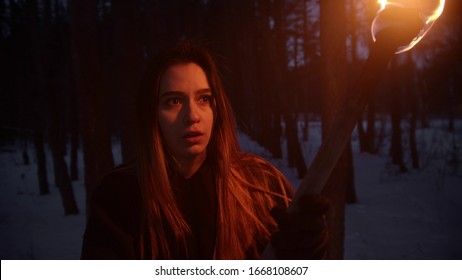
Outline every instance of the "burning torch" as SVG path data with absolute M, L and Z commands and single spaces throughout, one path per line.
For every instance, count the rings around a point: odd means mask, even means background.
M 424 37 L 443 11 L 445 0 L 378 0 L 380 9 L 372 23 L 371 30 L 373 41 L 371 45 L 368 58 L 347 101 L 340 111 L 336 120 L 330 128 L 317 153 L 313 162 L 301 183 L 287 212 L 295 212 L 298 199 L 305 194 L 320 194 L 346 146 L 358 119 L 367 104 L 390 60 L 394 53 L 398 54 L 409 50 L 414 46 Z M 274 259 L 274 253 L 272 248 L 269 244 L 262 256 L 263 259 Z

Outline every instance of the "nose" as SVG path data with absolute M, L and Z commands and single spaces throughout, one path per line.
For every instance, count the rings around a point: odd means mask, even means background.
M 194 101 L 190 101 L 183 107 L 185 111 L 184 112 L 184 123 L 187 125 L 191 125 L 200 121 L 199 109 L 197 105 Z

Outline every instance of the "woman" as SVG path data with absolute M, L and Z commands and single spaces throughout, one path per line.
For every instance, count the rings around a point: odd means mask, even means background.
M 273 166 L 261 158 L 240 152 L 236 136 L 232 111 L 222 85 L 218 70 L 212 57 L 206 50 L 189 43 L 181 43 L 158 56 L 151 65 L 143 82 L 138 107 L 138 155 L 135 163 L 118 168 L 104 177 L 102 183 L 94 192 L 82 250 L 82 258 L 100 259 L 258 259 L 278 224 L 270 213 L 273 208 L 286 209 L 293 191 L 287 179 Z M 308 202 L 315 217 L 308 222 L 308 230 L 293 229 L 294 222 L 273 236 L 276 253 L 286 258 L 295 258 L 300 244 L 285 244 L 295 236 L 302 242 L 309 235 L 305 253 L 317 257 L 324 255 L 326 242 L 326 229 L 324 219 L 318 210 L 324 207 L 321 199 L 316 197 Z M 294 218 L 278 211 L 279 221 L 286 221 Z

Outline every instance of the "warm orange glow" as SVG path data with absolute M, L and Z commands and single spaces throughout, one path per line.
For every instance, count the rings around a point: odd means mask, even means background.
M 383 10 L 385 7 L 387 3 L 387 0 L 378 0 L 378 4 L 381 6 L 380 10 Z
M 444 8 L 445 0 L 378 0 L 378 4 L 380 5 L 380 9 L 372 23 L 371 30 L 374 42 L 376 39 L 376 34 L 385 28 L 392 26 L 397 26 L 402 23 L 389 22 L 381 18 L 380 16 L 383 11 L 389 8 L 402 8 L 418 10 L 420 18 L 424 24 L 424 26 L 416 37 L 407 45 L 399 47 L 396 53 L 401 53 L 411 49 L 413 47 L 425 36 L 432 26 L 442 13 Z

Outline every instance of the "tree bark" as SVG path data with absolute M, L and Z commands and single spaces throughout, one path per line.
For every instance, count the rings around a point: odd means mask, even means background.
M 351 163 L 347 164 L 346 168 L 348 169 L 346 174 L 347 178 L 346 185 L 347 183 L 346 195 L 345 199 L 346 203 L 351 204 L 357 203 L 358 201 L 355 185 L 355 172 L 353 162 L 353 155 L 351 143 L 347 145 L 345 153 L 346 153 L 346 157 L 347 161 L 351 158 Z
M 66 149 L 65 137 L 62 128 L 62 121 L 64 118 L 62 111 L 63 105 L 62 96 L 58 94 L 58 81 L 60 81 L 60 62 L 57 54 L 63 51 L 59 39 L 59 34 L 55 33 L 56 30 L 53 28 L 54 20 L 52 13 L 51 0 L 44 0 L 44 16 L 43 18 L 44 24 L 41 42 L 46 44 L 41 45 L 41 58 L 39 67 L 44 67 L 45 81 L 43 90 L 46 95 L 48 106 L 48 126 L 49 144 L 52 156 L 55 181 L 55 185 L 58 189 L 62 200 L 65 215 L 74 215 L 79 213 L 67 167 L 64 157 Z
M 351 51 L 351 64 L 350 68 L 353 70 L 356 69 L 358 61 L 357 54 L 357 15 L 356 0 L 350 0 L 349 4 L 350 10 L 350 17 Z M 347 185 L 347 190 L 345 199 L 347 204 L 352 204 L 357 202 L 357 198 L 355 186 L 354 181 L 354 169 L 353 162 L 346 167 L 349 169 L 347 173 L 348 178 Z M 358 132 L 358 139 L 360 147 L 360 151 L 363 152 L 364 150 L 364 141 L 365 135 L 362 122 L 362 118 L 360 117 L 357 124 Z M 351 144 L 346 147 L 347 158 L 353 158 L 352 148 Z M 350 71 L 350 73 L 354 73 L 356 71 Z M 349 88 L 352 89 L 351 85 Z
M 394 58 L 391 63 L 392 86 L 390 94 L 392 95 L 391 102 L 391 116 L 392 128 L 391 145 L 390 152 L 392 159 L 392 163 L 399 166 L 401 172 L 407 171 L 403 158 L 402 136 L 401 121 L 401 105 L 399 96 L 400 96 L 401 89 L 398 83 L 397 78 L 397 74 L 398 68 L 396 58 Z
M 76 92 L 74 88 L 70 92 L 71 97 L 70 108 L 70 126 L 71 140 L 70 163 L 70 177 L 72 181 L 77 181 L 79 176 L 78 171 L 78 160 L 79 138 L 79 128 L 78 130 L 79 125 L 78 114 L 77 101 Z
M 374 98 L 371 98 L 371 100 L 368 105 L 367 108 L 367 129 L 365 137 L 365 141 L 364 148 L 365 146 L 365 151 L 372 154 L 376 154 L 377 153 L 377 149 L 375 145 L 376 131 L 375 125 L 376 119 L 375 115 L 376 113 L 375 107 L 376 107 L 374 102 L 375 102 Z
M 300 179 L 304 177 L 307 171 L 307 167 L 304 159 L 303 154 L 298 137 L 298 132 L 297 121 L 296 117 L 292 114 L 286 113 L 284 117 L 286 125 L 286 132 L 287 144 L 288 158 L 291 158 L 293 164 L 297 170 L 298 178 Z
M 46 98 L 37 98 L 45 93 L 45 81 L 49 79 L 46 75 L 42 55 L 44 49 L 43 38 L 43 30 L 39 28 L 40 24 L 38 16 L 38 4 L 36 0 L 29 0 L 26 6 L 26 13 L 28 20 L 29 41 L 32 47 L 33 51 L 31 55 L 32 64 L 30 77 L 28 83 L 32 101 L 30 105 L 31 106 L 32 116 L 31 122 L 34 132 L 34 145 L 37 158 L 37 173 L 39 185 L 39 195 L 45 195 L 50 193 L 46 162 L 46 157 L 44 136 L 46 125 L 46 120 L 45 112 L 47 109 Z
M 455 100 L 454 95 L 455 97 L 454 89 L 454 85 L 453 78 L 451 77 L 448 82 L 448 92 L 447 96 L 448 102 L 447 101 L 448 107 L 448 132 L 453 133 L 455 132 L 455 110 L 454 106 Z
M 357 24 L 356 15 L 357 17 L 356 0 L 349 0 L 350 16 L 350 25 L 351 47 L 351 62 L 350 69 L 351 69 L 350 73 L 356 73 L 356 69 L 358 63 L 357 50 Z M 366 136 L 365 131 L 363 125 L 363 120 L 362 116 L 360 116 L 357 123 L 358 139 L 359 147 L 361 152 L 365 152 L 366 148 L 365 149 Z M 350 90 L 352 87 L 352 83 L 350 83 Z
M 421 92 L 419 100 L 420 108 L 421 108 L 420 121 L 423 128 L 428 128 L 430 127 L 429 116 L 429 92 L 427 82 L 423 76 L 422 75 L 420 79 Z
M 39 186 L 39 195 L 45 195 L 50 193 L 49 188 L 47 172 L 46 163 L 46 156 L 44 146 L 43 133 L 41 129 L 37 129 L 34 133 L 34 145 L 36 153 L 37 163 L 37 171 Z
M 279 18 L 274 18 L 273 11 L 273 5 L 277 4 L 266 1 L 259 1 L 258 12 L 261 16 L 258 27 L 261 45 L 261 49 L 257 52 L 258 76 L 258 95 L 261 100 L 265 100 L 265 106 L 257 106 L 257 118 L 260 122 L 257 126 L 261 127 L 257 140 L 272 153 L 275 158 L 282 158 L 281 141 L 282 131 L 280 123 L 281 112 L 284 105 L 281 104 L 281 100 L 279 96 L 282 92 L 284 71 L 279 50 L 280 41 L 285 39 L 278 36 L 278 31 L 270 29 L 269 22 L 271 17 L 274 21 L 275 29 L 279 28 L 281 23 Z
M 418 113 L 418 99 L 416 95 L 415 88 L 414 75 L 415 73 L 412 58 L 409 52 L 406 55 L 406 60 L 404 69 L 406 78 L 406 88 L 405 88 L 410 111 L 409 128 L 409 145 L 411 157 L 412 164 L 412 168 L 416 169 L 420 168 L 418 151 L 417 149 L 416 132 Z
M 135 159 L 136 143 L 136 101 L 143 64 L 143 56 L 140 38 L 138 20 L 140 16 L 139 9 L 140 1 L 113 0 L 112 3 L 114 19 L 114 31 L 115 75 L 114 82 L 117 84 L 115 88 L 118 101 L 118 112 L 121 145 L 123 161 L 127 162 Z
M 302 137 L 303 141 L 307 142 L 309 137 L 309 120 L 308 113 L 305 111 L 303 114 L 304 118 L 303 129 L 303 135 Z
M 367 125 L 364 137 L 364 141 L 363 146 L 365 152 L 372 154 L 377 154 L 378 148 L 375 141 L 376 139 L 376 129 L 375 125 L 376 121 L 376 108 L 375 99 L 376 101 L 375 95 L 372 95 L 369 102 L 367 106 Z M 368 21 L 372 22 L 379 8 L 378 2 L 375 0 L 368 0 L 366 5 L 368 12 Z M 372 42 L 372 39 L 368 40 Z
M 227 25 L 233 32 L 233 41 L 237 42 L 237 51 L 233 48 L 227 50 L 228 56 L 236 52 L 237 57 L 236 72 L 235 86 L 228 85 L 234 93 L 236 93 L 238 99 L 236 103 L 239 104 L 236 108 L 236 112 L 243 125 L 241 126 L 248 134 L 251 130 L 252 119 L 254 118 L 255 110 L 259 105 L 258 99 L 255 97 L 257 89 L 257 75 L 256 55 L 257 51 L 256 35 L 256 20 L 255 9 L 253 1 L 242 0 L 236 1 L 237 7 L 234 14 L 227 16 Z M 245 18 L 238 27 L 236 24 L 235 18 L 240 16 Z M 242 34 L 239 30 L 246 29 L 247 31 Z M 225 1 L 226 5 L 229 6 L 229 1 Z M 233 7 L 229 7 L 229 10 L 233 10 Z M 227 44 L 229 47 L 233 44 Z
M 102 175 L 113 167 L 113 161 L 108 120 L 108 96 L 107 91 L 104 86 L 102 68 L 99 52 L 99 45 L 97 25 L 97 0 L 84 1 L 76 0 L 71 0 L 70 5 L 72 41 L 72 55 L 78 100 L 80 130 L 82 138 L 82 144 L 84 157 L 85 173 L 85 185 L 87 194 L 86 198 L 87 204 L 91 198 L 93 190 L 98 183 Z M 87 206 L 87 217 L 89 212 Z
M 347 92 L 346 35 L 345 1 L 333 0 L 325 0 L 320 2 L 321 50 L 322 67 L 321 74 L 321 78 L 323 92 L 322 99 L 322 128 L 324 137 L 346 97 Z M 350 174 L 350 165 L 352 165 L 352 158 L 346 149 L 341 156 L 328 181 L 322 193 L 330 199 L 332 203 L 332 209 L 328 215 L 328 221 L 330 236 L 330 242 L 328 248 L 328 257 L 331 259 L 343 259 L 344 249 L 344 225 L 345 201 L 347 186 L 347 182 L 351 179 Z
M 48 88 L 49 114 L 49 130 L 50 148 L 52 155 L 53 164 L 54 170 L 55 184 L 59 191 L 62 199 L 65 215 L 72 215 L 79 214 L 79 212 L 72 188 L 71 180 L 69 176 L 66 163 L 64 159 L 64 155 L 62 147 L 62 141 L 65 140 L 61 137 L 60 126 L 60 119 L 62 119 L 59 112 L 57 96 L 54 88 Z
M 365 152 L 366 151 L 366 147 L 365 143 L 366 139 L 365 140 L 366 134 L 363 125 L 363 118 L 364 117 L 360 116 L 357 123 L 358 139 L 359 148 L 361 153 Z

